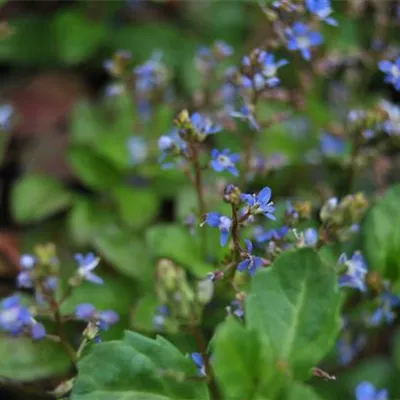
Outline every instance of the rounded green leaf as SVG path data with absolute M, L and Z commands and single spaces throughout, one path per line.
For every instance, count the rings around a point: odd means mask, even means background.
M 71 195 L 60 182 L 50 177 L 37 175 L 28 175 L 19 180 L 13 188 L 12 197 L 12 210 L 14 217 L 18 222 L 23 223 L 35 222 L 67 208 L 71 203 L 72 199 Z
M 112 195 L 116 202 L 120 216 L 124 223 L 131 228 L 138 229 L 142 228 L 149 224 L 157 215 L 159 211 L 159 198 L 153 190 L 149 189 L 142 189 L 124 186 L 116 188 L 113 192 Z
M 393 283 L 400 279 L 400 210 L 399 206 L 400 200 L 400 185 L 396 185 L 387 192 L 382 200 L 369 211 L 362 228 L 363 238 L 363 249 L 369 263 L 369 268 L 380 272 L 385 277 L 390 279 Z
M 68 372 L 72 365 L 70 360 L 62 348 L 62 347 L 52 342 L 44 341 L 35 342 L 26 338 L 14 338 L 4 335 L 0 335 L 0 352 L 2 359 L 0 363 L 0 376 L 14 380 L 25 381 L 32 381 L 62 375 Z
M 120 183 L 121 179 L 119 172 L 110 162 L 97 155 L 88 147 L 76 147 L 69 150 L 68 159 L 70 164 L 80 179 L 86 184 L 94 189 L 104 189 L 108 190 L 111 188 L 116 186 Z
M 83 61 L 91 57 L 101 44 L 107 33 L 107 25 L 103 22 L 88 18 L 83 12 L 77 9 L 73 10 L 68 8 L 59 12 L 54 18 L 51 25 L 54 36 L 56 39 L 59 58 L 67 64 L 75 64 Z
M 247 299 L 245 309 L 247 325 L 266 336 L 270 341 L 276 361 L 286 363 L 296 376 L 304 377 L 308 376 L 310 369 L 322 359 L 331 348 L 333 344 L 340 327 L 339 314 L 340 298 L 335 271 L 320 260 L 319 256 L 312 249 L 305 248 L 294 251 L 283 253 L 270 268 L 260 270 L 253 279 L 251 290 Z

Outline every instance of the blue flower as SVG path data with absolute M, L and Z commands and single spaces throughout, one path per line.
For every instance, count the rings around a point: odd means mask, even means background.
M 77 272 L 80 277 L 85 280 L 98 284 L 103 284 L 104 280 L 92 272 L 98 265 L 101 260 L 92 253 L 85 255 L 78 253 L 74 257 L 79 267 Z
M 168 74 L 166 66 L 161 62 L 162 56 L 162 51 L 155 51 L 152 55 L 150 59 L 143 64 L 136 67 L 134 71 L 136 78 L 136 90 L 141 93 L 146 93 L 156 89 L 165 85 L 168 78 Z
M 256 131 L 259 131 L 261 128 L 254 115 L 250 110 L 251 109 L 247 106 L 243 106 L 240 111 L 234 111 L 230 112 L 230 116 L 234 118 L 237 118 L 243 121 L 248 122 L 251 128 Z
M 34 269 L 36 262 L 35 257 L 29 254 L 25 254 L 20 257 L 19 263 L 21 267 L 21 271 L 19 273 L 17 277 L 17 287 L 26 288 L 32 288 L 34 285 L 34 273 L 35 275 Z
M 310 47 L 317 46 L 323 43 L 323 37 L 321 33 L 317 32 L 311 31 L 310 27 L 305 24 L 301 22 L 297 22 L 293 24 L 291 28 L 287 30 L 288 43 L 287 45 L 289 50 L 298 50 L 302 53 L 303 58 L 309 61 L 311 58 L 311 54 Z
M 42 339 L 47 335 L 44 327 L 34 319 L 28 308 L 22 305 L 19 296 L 15 295 L 3 300 L 0 304 L 0 330 L 1 330 L 16 336 L 23 334 L 27 334 L 36 340 Z
M 264 263 L 262 258 L 257 256 L 252 255 L 253 246 L 251 241 L 246 239 L 246 241 L 245 239 L 247 251 L 244 256 L 245 258 L 238 264 L 237 269 L 238 271 L 242 272 L 247 269 L 252 277 L 255 273 L 260 267 L 262 267 Z
M 169 312 L 169 307 L 166 305 L 162 305 L 157 307 L 156 312 L 153 318 L 153 324 L 155 328 L 159 330 L 163 329 L 165 325 L 166 319 L 169 315 L 170 311 Z
M 387 290 L 385 290 L 380 296 L 380 305 L 369 319 L 369 323 L 374 326 L 380 325 L 385 319 L 387 323 L 391 324 L 395 318 L 395 314 L 392 309 L 400 306 L 400 299 L 398 296 L 394 295 Z
M 233 53 L 234 52 L 232 47 L 223 41 L 219 40 L 217 40 L 214 44 L 214 48 L 217 55 L 217 56 L 225 58 L 228 57 L 230 57 Z
M 243 302 L 237 299 L 236 299 L 231 302 L 231 305 L 234 309 L 233 314 L 239 318 L 241 319 L 244 317 L 244 313 Z
M 218 124 L 214 124 L 209 117 L 202 115 L 201 114 L 196 112 L 192 114 L 190 118 L 193 128 L 201 135 L 205 137 L 218 132 L 222 130 L 222 126 Z
M 329 15 L 332 13 L 331 3 L 330 0 L 306 0 L 306 6 L 309 12 L 315 15 L 328 24 L 333 26 L 337 26 L 338 24 L 336 20 Z
M 346 145 L 344 140 L 336 136 L 329 133 L 326 133 L 320 137 L 320 144 L 321 152 L 326 156 L 336 156 L 341 155 L 345 152 Z
M 399 57 L 393 62 L 386 60 L 379 62 L 379 69 L 386 74 L 385 81 L 385 82 L 389 83 L 393 85 L 397 91 L 400 91 L 400 57 Z
M 265 78 L 265 82 L 268 87 L 274 87 L 280 83 L 280 79 L 276 76 L 278 68 L 288 64 L 288 61 L 284 59 L 275 62 L 275 57 L 272 53 L 261 51 L 258 57 L 258 61 L 261 66 L 261 75 Z
M 225 246 L 227 244 L 232 223 L 232 220 L 228 217 L 224 216 L 217 212 L 211 212 L 206 215 L 205 223 L 212 227 L 218 228 L 220 231 L 220 242 L 221 246 Z
M 241 199 L 246 203 L 248 207 L 247 212 L 251 215 L 264 214 L 268 218 L 274 220 L 276 219 L 273 214 L 275 211 L 275 207 L 273 206 L 273 202 L 270 201 L 272 193 L 270 187 L 265 187 L 260 191 L 258 195 L 252 194 L 242 194 Z
M 193 361 L 194 361 L 197 367 L 198 373 L 201 376 L 206 376 L 205 364 L 203 358 L 201 354 L 197 352 L 194 352 L 190 354 Z
M 387 389 L 385 389 L 377 390 L 373 384 L 367 381 L 363 381 L 365 382 L 362 382 L 356 387 L 355 392 L 356 400 L 388 400 L 388 393 Z
M 216 149 L 214 149 L 211 154 L 212 158 L 211 163 L 211 167 L 217 172 L 221 172 L 226 170 L 235 176 L 239 176 L 239 172 L 235 165 L 240 159 L 240 155 L 235 153 L 236 154 L 230 154 L 230 150 L 226 149 L 220 152 Z
M 129 152 L 130 158 L 130 162 L 132 166 L 138 165 L 144 162 L 148 156 L 149 150 L 147 142 L 142 138 L 137 136 L 133 136 L 128 139 L 127 143 L 127 147 Z
M 364 348 L 366 344 L 366 339 L 365 335 L 360 335 L 354 342 L 350 341 L 349 338 L 345 337 L 338 340 L 337 344 L 338 356 L 338 360 L 340 365 L 346 365 L 350 364 L 353 360 L 360 352 Z
M 100 330 L 108 330 L 110 326 L 118 322 L 119 318 L 118 314 L 114 310 L 98 311 L 91 303 L 84 303 L 79 305 L 75 309 L 75 315 L 77 319 L 89 322 L 95 322 Z
M 304 235 L 304 242 L 306 246 L 313 247 L 317 244 L 318 240 L 318 231 L 314 228 L 309 228 L 305 230 Z
M 349 287 L 357 289 L 361 291 L 366 291 L 365 279 L 367 272 L 367 267 L 364 258 L 360 252 L 355 252 L 350 260 L 344 253 L 339 257 L 338 264 L 346 266 L 346 271 L 343 275 L 339 277 L 339 287 Z
M 0 105 L 0 129 L 3 130 L 10 130 L 12 126 L 11 124 L 12 116 L 14 112 L 14 109 L 10 104 Z
M 267 242 L 273 240 L 281 240 L 286 236 L 289 231 L 289 227 L 287 226 L 281 226 L 283 227 L 277 229 L 273 229 L 266 231 L 262 228 L 257 230 L 254 232 L 256 241 L 259 243 L 262 243 Z

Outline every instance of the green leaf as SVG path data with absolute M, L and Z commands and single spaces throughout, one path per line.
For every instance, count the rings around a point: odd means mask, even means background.
M 39 17 L 30 15 L 23 17 L 8 20 L 9 26 L 13 29 L 13 33 L 0 40 L 0 59 L 31 65 L 47 65 L 52 63 L 56 60 L 54 38 L 49 33 L 48 17 Z
M 312 249 L 305 248 L 294 251 L 283 253 L 275 262 L 271 268 L 259 270 L 252 282 L 252 287 L 246 302 L 246 319 L 248 326 L 267 336 L 271 343 L 275 359 L 281 363 L 287 364 L 293 371 L 294 375 L 303 378 L 307 377 L 312 367 L 316 365 L 332 347 L 340 326 L 339 317 L 339 311 L 340 297 L 337 285 L 337 276 L 333 269 L 321 262 L 319 257 Z
M 71 136 L 73 144 L 86 145 L 92 145 L 104 130 L 104 123 L 102 120 L 102 116 L 98 113 L 96 108 L 91 105 L 88 101 L 81 101 L 74 107 L 71 119 L 72 123 L 71 130 Z
M 86 60 L 91 57 L 100 46 L 107 34 L 107 26 L 104 22 L 89 18 L 82 12 L 77 9 L 66 9 L 57 13 L 51 23 L 52 33 L 56 39 L 59 58 L 67 64 L 76 64 Z
M 50 216 L 65 209 L 71 204 L 72 200 L 71 194 L 64 187 L 61 183 L 51 177 L 36 175 L 27 175 L 18 181 L 13 188 L 12 197 L 12 211 L 17 222 L 24 223 L 34 222 Z
M 379 271 L 384 277 L 389 279 L 393 282 L 399 280 L 400 276 L 400 211 L 399 207 L 400 197 L 400 185 L 396 185 L 387 192 L 382 200 L 369 211 L 362 228 L 363 236 L 363 249 L 369 263 L 370 269 Z
M 147 284 L 151 283 L 154 272 L 153 264 L 150 256 L 150 252 L 143 240 L 138 237 L 127 230 L 116 226 L 99 228 L 97 234 L 93 236 L 92 241 L 93 245 L 99 253 L 115 267 L 119 271 L 128 276 L 135 278 L 141 282 Z
M 14 338 L 4 335 L 0 335 L 0 352 L 2 359 L 0 363 L 0 376 L 14 380 L 29 381 L 63 375 L 68 372 L 72 365 L 70 360 L 62 348 L 62 347 L 52 342 L 44 341 L 35 342 L 26 338 Z
M 286 400 L 322 400 L 321 398 L 315 391 L 312 387 L 306 385 L 299 382 L 293 382 L 289 387 L 286 392 L 284 398 Z
M 196 377 L 196 368 L 192 360 L 180 353 L 171 343 L 160 337 L 155 340 L 127 331 L 123 340 L 104 343 L 93 347 L 91 352 L 78 363 L 78 376 L 75 382 L 71 398 L 73 400 L 120 400 L 124 399 L 141 400 L 208 400 L 207 388 L 205 382 L 183 381 L 181 376 Z
M 203 277 L 212 270 L 212 266 L 201 260 L 201 250 L 197 238 L 192 237 L 185 229 L 177 225 L 169 224 L 157 225 L 149 228 L 146 233 L 146 240 L 155 258 L 160 258 L 164 257 L 169 258 L 176 262 L 185 266 L 194 274 L 199 277 Z
M 93 152 L 89 147 L 75 147 L 70 150 L 68 156 L 69 162 L 81 180 L 90 187 L 94 189 L 103 189 L 108 190 L 118 185 L 121 181 L 121 177 L 117 169 L 109 162 Z
M 272 358 L 272 354 L 270 346 L 267 340 L 261 337 L 257 332 L 248 330 L 242 325 L 233 319 L 228 319 L 219 327 L 212 342 L 213 350 L 213 364 L 216 377 L 225 399 L 234 400 L 272 398 L 277 394 L 284 382 L 284 375 L 278 371 Z
M 157 215 L 160 207 L 158 195 L 151 189 L 144 189 L 125 186 L 120 186 L 113 191 L 112 195 L 117 203 L 119 214 L 124 223 L 131 228 L 135 229 L 139 229 L 143 228 L 151 222 Z
M 67 222 L 69 231 L 72 236 L 74 242 L 80 246 L 84 246 L 88 244 L 93 234 L 94 228 L 94 224 L 95 208 L 93 203 L 91 200 L 84 198 L 79 198 L 75 200 L 73 207 L 69 213 Z

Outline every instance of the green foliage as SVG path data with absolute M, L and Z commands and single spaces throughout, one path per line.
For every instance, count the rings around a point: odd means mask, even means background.
M 379 272 L 385 277 L 390 279 L 395 284 L 399 283 L 400 273 L 400 211 L 399 207 L 400 195 L 400 185 L 396 185 L 389 190 L 385 195 L 369 212 L 367 216 L 362 230 L 363 234 L 363 248 L 369 263 L 370 268 Z
M 37 175 L 27 175 L 18 181 L 13 189 L 12 198 L 13 215 L 18 222 L 23 223 L 35 222 L 64 210 L 71 205 L 72 201 L 71 193 L 58 181 L 50 177 Z
M 120 175 L 115 167 L 109 162 L 100 156 L 96 154 L 88 147 L 76 147 L 69 150 L 68 159 L 71 166 L 75 171 L 81 180 L 90 187 L 94 189 L 99 189 L 108 190 L 117 186 L 121 181 Z
M 80 361 L 78 368 L 78 376 L 73 391 L 71 399 L 76 400 L 106 399 L 111 400 L 128 399 L 159 400 L 186 399 L 207 400 L 208 396 L 205 382 L 195 382 L 185 379 L 196 375 L 196 369 L 194 364 L 189 358 L 184 356 L 172 344 L 160 337 L 154 340 L 132 332 L 126 332 L 123 340 L 108 342 L 94 347 L 92 352 Z
M 284 383 L 284 374 L 278 370 L 272 356 L 273 355 L 270 343 L 267 337 L 262 335 L 255 331 L 249 329 L 232 319 L 228 319 L 219 327 L 213 340 L 213 365 L 215 369 L 215 374 L 224 397 L 223 398 L 228 400 L 255 399 L 273 399 L 280 390 Z
M 2 334 L 0 337 L 0 350 L 2 357 L 2 362 L 0 362 L 0 376 L 14 380 L 29 381 L 61 375 L 67 373 L 71 367 L 71 362 L 61 347 L 57 344 L 45 341 L 35 342 L 27 338 L 12 338 Z
M 61 11 L 55 15 L 52 21 L 51 29 L 56 41 L 57 45 L 58 58 L 67 64 L 76 64 L 81 62 L 92 56 L 104 40 L 108 32 L 104 23 L 89 18 L 81 11 L 77 9 L 73 10 L 68 9 Z
M 249 328 L 253 329 L 268 338 L 276 361 L 287 365 L 294 375 L 303 378 L 310 374 L 310 369 L 322 359 L 331 348 L 339 330 L 339 312 L 340 298 L 336 283 L 337 277 L 333 269 L 325 265 L 314 251 L 310 249 L 301 249 L 295 251 L 282 254 L 271 268 L 259 271 L 254 280 L 246 304 L 246 320 Z
M 212 266 L 202 260 L 201 253 L 201 248 L 199 238 L 190 236 L 184 228 L 178 225 L 171 224 L 155 225 L 146 231 L 146 239 L 154 257 L 159 258 L 165 257 L 173 260 L 179 264 L 187 267 L 195 276 L 202 277 L 212 270 Z

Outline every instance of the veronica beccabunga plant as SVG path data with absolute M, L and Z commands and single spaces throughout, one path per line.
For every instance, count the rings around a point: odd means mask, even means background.
M 366 46 L 357 39 L 362 5 L 352 1 L 345 7 L 329 0 L 285 0 L 245 5 L 246 15 L 263 27 L 257 47 L 248 49 L 216 39 L 210 46 L 202 46 L 179 67 L 168 52 L 154 51 L 147 60 L 122 48 L 103 64 L 111 80 L 99 108 L 83 108 L 78 116 L 89 123 L 72 138 L 69 161 L 87 189 L 85 193 L 34 177 L 15 188 L 16 218 L 29 223 L 46 216 L 31 206 L 29 215 L 20 210 L 25 186 L 45 185 L 39 199 L 58 193 L 51 203 L 54 212 L 65 210 L 74 250 L 71 255 L 59 244 L 38 245 L 20 257 L 15 292 L 0 302 L 0 331 L 7 340 L 44 346 L 50 343 L 55 352 L 62 352 L 67 368 L 52 396 L 65 396 L 74 400 L 110 399 L 187 400 L 315 400 L 330 399 L 383 400 L 400 396 L 395 376 L 400 370 L 398 325 L 400 301 L 399 186 L 393 181 L 398 178 L 400 110 L 396 103 L 400 86 L 400 51 L 396 43 L 387 43 L 388 29 L 399 23 L 388 5 L 374 3 L 376 29 L 365 35 Z M 0 128 L 7 132 L 14 118 L 12 106 L 4 105 L 0 110 Z M 190 60 L 182 86 L 176 70 L 183 71 Z M 96 119 L 112 120 L 101 128 Z M 369 94 L 380 83 L 382 91 Z M 193 36 L 201 24 L 193 26 Z

